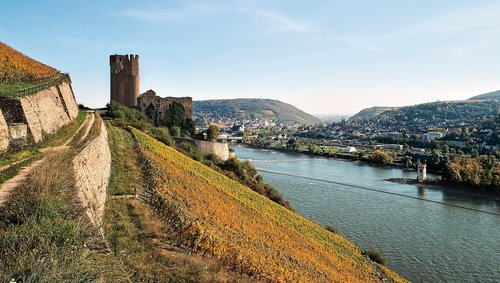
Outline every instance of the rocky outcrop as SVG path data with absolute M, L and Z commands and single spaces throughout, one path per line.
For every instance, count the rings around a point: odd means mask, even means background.
M 109 180 L 111 164 L 111 155 L 109 146 L 107 141 L 108 137 L 104 123 L 100 121 L 100 134 L 93 140 L 74 158 L 73 163 L 78 194 L 79 199 L 86 210 L 88 216 L 96 227 L 101 228 L 106 196 L 106 190 Z
M 6 122 L 3 115 L 2 111 L 0 109 L 0 152 L 7 150 L 7 149 L 9 145 L 9 130 Z

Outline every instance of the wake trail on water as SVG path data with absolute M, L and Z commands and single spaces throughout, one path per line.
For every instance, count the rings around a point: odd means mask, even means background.
M 416 197 L 394 192 L 390 192 L 369 187 L 343 182 L 326 180 L 322 179 L 304 176 L 275 171 L 265 169 L 257 168 L 257 170 L 262 172 L 279 175 L 299 178 L 303 179 L 316 181 L 333 184 L 341 185 L 354 188 L 375 192 L 380 193 L 402 197 L 433 203 L 439 204 L 447 206 L 459 208 L 477 212 L 498 216 L 500 216 L 500 213 L 492 212 L 454 204 L 447 203 L 440 201 L 433 200 Z

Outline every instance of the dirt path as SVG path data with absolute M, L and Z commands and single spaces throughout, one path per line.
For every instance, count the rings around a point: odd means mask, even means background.
M 75 132 L 63 145 L 56 147 L 41 148 L 40 151 L 44 153 L 50 150 L 50 149 L 67 147 L 68 145 L 75 137 L 85 125 L 87 125 L 89 120 L 93 119 L 95 115 L 90 115 L 94 112 L 87 112 L 87 116 L 86 116 L 85 120 Z M 1 172 L 15 165 L 25 161 L 33 157 L 27 157 L 29 158 L 22 159 L 7 165 L 0 167 L 0 172 Z M 89 134 L 87 130 L 85 137 Z M 92 122 L 91 126 L 94 123 Z
M 1 184 L 0 185 L 0 207 L 2 207 L 8 199 L 11 191 L 23 183 L 26 179 L 29 174 L 41 164 L 42 164 L 46 157 L 45 157 L 32 163 L 28 166 L 20 170 L 17 175 Z M 88 125 L 85 133 L 80 140 L 81 141 L 85 139 L 90 131 L 95 119 L 95 115 L 94 112 L 89 112 L 84 122 L 70 138 L 61 146 L 44 148 L 40 149 L 44 154 L 48 152 L 59 151 L 69 148 L 69 144 L 85 125 Z M 25 161 L 23 160 L 17 162 L 10 165 L 11 166 L 20 162 Z

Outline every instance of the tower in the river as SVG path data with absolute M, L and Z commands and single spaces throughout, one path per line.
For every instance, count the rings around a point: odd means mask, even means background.
M 417 178 L 418 182 L 422 182 L 427 179 L 426 174 L 426 165 L 427 167 L 426 161 L 422 162 L 421 163 L 419 159 L 417 165 L 417 174 L 418 172 Z

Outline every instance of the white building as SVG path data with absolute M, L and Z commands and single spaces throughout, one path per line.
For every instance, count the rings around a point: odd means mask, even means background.
M 438 138 L 442 138 L 443 137 L 442 133 L 438 132 L 429 132 L 422 134 L 422 139 L 427 141 L 431 141 Z
M 348 146 L 344 148 L 343 151 L 343 152 L 348 153 L 352 153 L 356 152 L 356 148 L 351 146 Z

